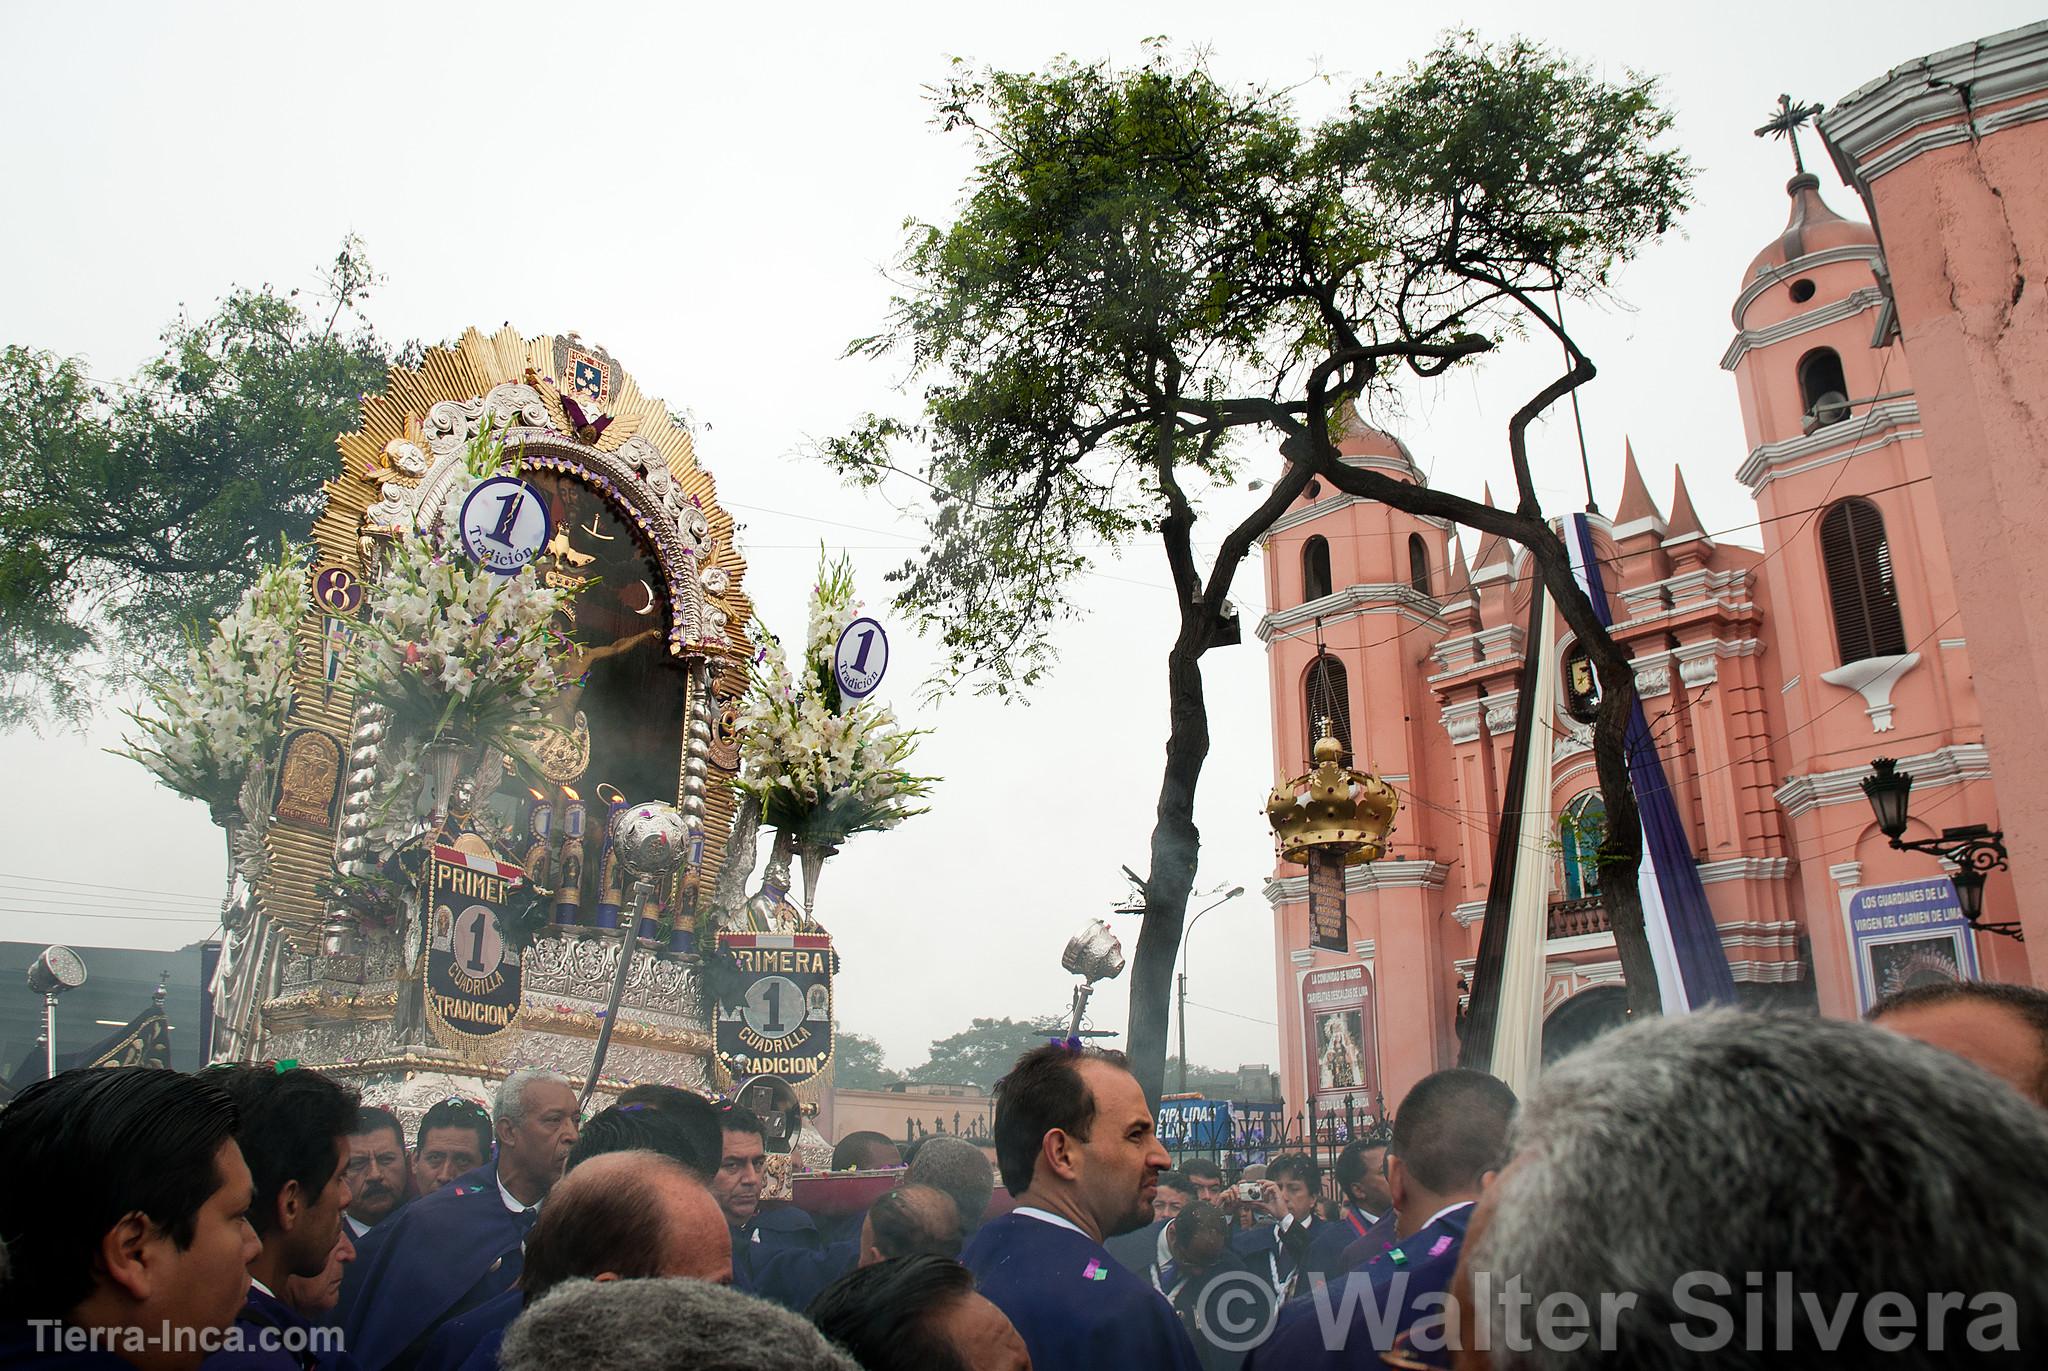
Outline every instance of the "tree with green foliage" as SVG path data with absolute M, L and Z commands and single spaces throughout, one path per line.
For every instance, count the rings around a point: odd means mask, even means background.
M 1065 1022 L 1054 1018 L 1026 1021 L 1003 1018 L 974 1018 L 970 1027 L 932 1043 L 927 1061 L 907 1072 L 908 1081 L 920 1084 L 971 1084 L 988 1091 L 1010 1070 L 1020 1055 L 1054 1037 L 1064 1036 Z
M 187 634 L 229 610 L 283 541 L 304 541 L 336 463 L 334 435 L 351 427 L 360 395 L 381 387 L 391 352 L 360 315 L 375 279 L 359 241 L 350 237 L 325 273 L 321 299 L 267 286 L 234 290 L 204 319 L 179 315 L 163 333 L 159 352 L 126 382 L 94 379 L 80 360 L 14 344 L 0 353 L 0 591 L 0 727 L 45 722 L 81 723 L 102 696 L 141 669 L 170 659 Z
M 941 645 L 940 688 L 1029 689 L 1053 663 L 1055 626 L 1080 611 L 1072 585 L 1097 551 L 1158 537 L 1177 599 L 1178 625 L 1164 671 L 1170 727 L 1132 978 L 1128 1049 L 1151 1095 L 1162 1085 L 1173 965 L 1198 860 L 1195 791 L 1210 743 L 1200 660 L 1237 636 L 1227 608 L 1235 576 L 1254 543 L 1318 476 L 1340 489 L 1503 535 L 1525 546 L 1595 664 L 1604 693 L 1596 749 L 1604 792 L 1628 793 L 1623 737 L 1634 673 L 1571 580 L 1564 548 L 1537 505 L 1523 437 L 1529 421 L 1594 374 L 1542 298 L 1597 296 L 1615 265 L 1665 230 L 1686 202 L 1687 161 L 1658 145 L 1669 125 L 1648 79 L 1612 83 L 1526 42 L 1495 47 L 1455 34 L 1420 64 L 1360 88 L 1346 113 L 1305 129 L 1284 91 L 1225 88 L 1199 59 L 1176 64 L 1158 48 L 1137 68 L 1059 61 L 1042 74 L 957 69 L 935 93 L 936 122 L 971 139 L 978 163 L 954 224 L 912 224 L 889 328 L 849 349 L 871 357 L 901 353 L 922 389 L 917 420 L 874 414 L 821 450 L 846 479 L 873 486 L 904 474 L 930 491 L 927 544 L 898 574 L 898 605 Z M 1534 328 L 1561 340 L 1570 367 L 1515 415 L 1508 436 L 1519 499 L 1505 510 L 1343 465 L 1335 447 L 1345 411 L 1388 393 L 1402 371 L 1430 377 Z M 1239 479 L 1234 442 L 1250 433 L 1277 440 L 1287 466 L 1254 511 L 1221 533 L 1204 565 L 1193 537 L 1206 499 Z M 1614 919 L 1633 993 L 1657 998 L 1639 911 Z M 1637 843 L 1622 802 L 1610 797 L 1610 846 Z
M 835 1024 L 833 1060 L 835 1088 L 866 1090 L 883 1090 L 904 1080 L 903 1074 L 887 1066 L 881 1046 L 877 1040 L 866 1035 L 844 1029 Z

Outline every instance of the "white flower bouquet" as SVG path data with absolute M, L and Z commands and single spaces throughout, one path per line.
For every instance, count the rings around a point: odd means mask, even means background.
M 832 658 L 842 631 L 858 614 L 849 561 L 826 562 L 821 554 L 819 580 L 812 593 L 806 651 L 800 675 L 793 675 L 777 641 L 757 628 L 762 641 L 738 721 L 742 760 L 740 788 L 760 800 L 763 820 L 791 836 L 799 844 L 829 848 L 855 833 L 888 830 L 928 809 L 913 802 L 928 796 L 937 778 L 913 774 L 907 768 L 923 731 L 903 728 L 889 709 L 872 700 L 844 702 L 833 678 Z
M 457 544 L 457 520 L 451 512 L 478 482 L 499 471 L 503 447 L 488 429 L 470 446 L 465 470 L 441 515 L 394 539 L 364 612 L 365 644 L 358 670 L 358 691 L 390 712 L 392 734 L 410 751 L 444 740 L 517 752 L 516 734 L 539 725 L 563 684 L 556 668 L 567 643 L 553 623 L 567 608 L 565 593 L 542 586 L 531 564 L 512 575 L 496 574 L 467 557 Z
M 231 613 L 217 622 L 204 642 L 195 637 L 188 647 L 182 673 L 162 673 L 144 682 L 151 712 L 127 711 L 136 731 L 116 753 L 138 761 L 174 792 L 206 803 L 217 814 L 233 809 L 250 774 L 273 760 L 291 700 L 297 626 L 304 612 L 305 561 L 286 547 L 275 564 L 265 566 Z

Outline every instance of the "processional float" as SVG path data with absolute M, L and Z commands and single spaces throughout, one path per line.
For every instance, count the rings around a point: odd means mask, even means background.
M 688 431 L 605 352 L 573 335 L 526 338 L 510 329 L 433 351 L 361 403 L 357 430 L 340 436 L 341 472 L 328 483 L 288 624 L 289 690 L 278 697 L 276 736 L 236 791 L 206 794 L 228 835 L 233 874 L 214 998 L 216 1060 L 291 1059 L 347 1079 L 408 1123 L 451 1092 L 480 1096 L 513 1067 L 554 1068 L 603 1101 L 626 1083 L 659 1082 L 772 1103 L 771 1129 L 809 1152 L 820 1140 L 793 1117 L 830 1085 L 833 950 L 808 910 L 830 842 L 783 818 L 765 883 L 748 899 L 757 825 L 776 797 L 739 793 L 749 694 L 771 649 L 751 642 L 745 563 Z M 803 909 L 788 899 L 790 857 L 800 851 L 809 885 Z M 168 778 L 161 734 L 145 761 Z

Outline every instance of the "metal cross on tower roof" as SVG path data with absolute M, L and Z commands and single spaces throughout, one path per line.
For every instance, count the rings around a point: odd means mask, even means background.
M 1788 94 L 1781 94 L 1775 114 L 1765 124 L 1754 130 L 1755 136 L 1762 137 L 1771 136 L 1785 138 L 1790 144 L 1795 163 L 1795 172 L 1802 175 L 1805 171 L 1796 132 L 1812 121 L 1825 107 L 1818 103 L 1795 103 Z

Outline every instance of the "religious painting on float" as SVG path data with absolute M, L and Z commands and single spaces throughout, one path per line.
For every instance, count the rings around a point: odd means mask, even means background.
M 1318 1115 L 1344 1115 L 1347 1106 L 1361 1128 L 1376 1121 L 1376 1101 L 1380 1091 L 1374 996 L 1370 969 L 1362 964 L 1314 969 L 1304 975 L 1302 983 L 1303 1022 L 1307 1039 L 1306 1078 Z
M 566 685 L 549 709 L 545 724 L 522 738 L 540 784 L 509 782 L 495 796 L 503 824 L 511 830 L 525 810 L 525 830 L 514 849 L 527 857 L 535 883 L 551 891 L 554 923 L 611 930 L 621 923 L 626 884 L 610 851 L 610 816 L 630 803 L 674 796 L 679 786 L 688 680 L 663 651 L 663 607 L 660 572 L 630 527 L 604 497 L 569 473 L 542 471 L 527 475 L 546 503 L 552 533 L 537 562 L 543 584 L 574 596 L 555 628 L 572 645 L 561 673 Z
M 1848 894 L 1844 911 L 1856 974 L 1859 1013 L 1868 1010 L 1877 999 L 1919 986 L 1980 978 L 1971 928 L 1962 913 L 1950 878 L 1942 876 L 1856 889 Z

